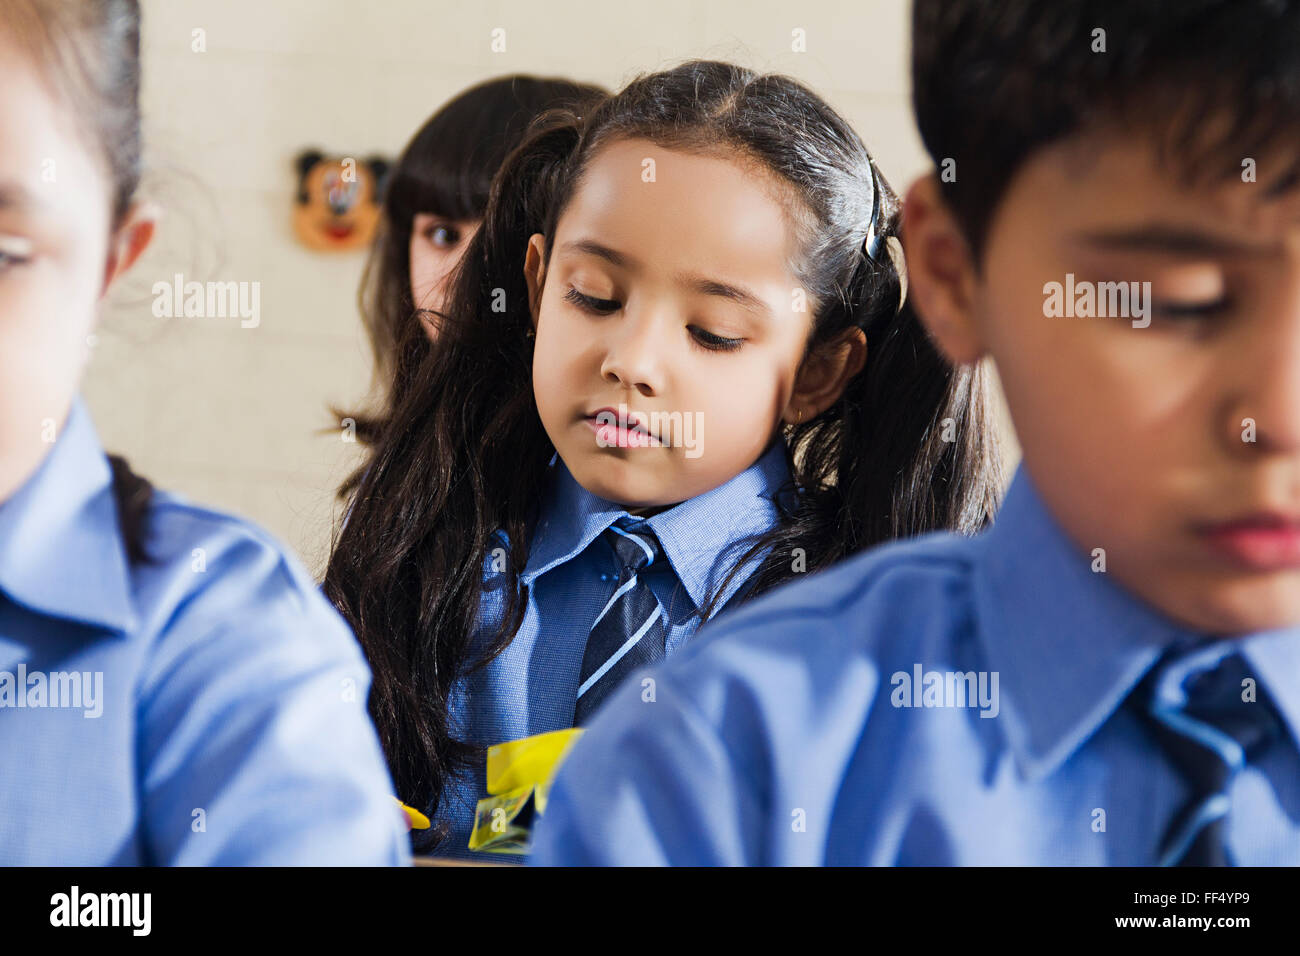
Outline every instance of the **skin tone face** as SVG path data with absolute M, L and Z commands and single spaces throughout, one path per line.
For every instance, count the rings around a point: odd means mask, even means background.
M 1093 549 L 1105 549 L 1107 574 L 1169 617 L 1208 634 L 1236 635 L 1300 624 L 1300 190 L 1270 194 L 1270 182 L 1293 156 L 1258 161 L 1259 183 L 1230 181 L 1193 186 L 1157 160 L 1152 144 L 1120 131 L 1096 129 L 1038 152 L 1016 173 L 990 227 L 984 260 L 977 270 L 932 178 L 916 183 L 907 198 L 906 245 L 913 295 L 925 322 L 952 360 L 968 363 L 989 352 L 998 365 L 1029 473 L 1050 510 L 1090 563 Z M 1079 281 L 1150 281 L 1150 326 L 1134 327 L 1132 318 L 1046 317 L 1045 283 L 1065 283 L 1069 272 Z
M 711 490 L 751 466 L 767 448 L 783 422 L 806 421 L 831 405 L 865 360 L 865 342 L 860 333 L 803 362 L 812 312 L 793 308 L 799 283 L 789 265 L 795 255 L 793 232 L 771 178 L 728 155 L 703 155 L 664 149 L 646 140 L 630 139 L 611 142 L 592 157 L 587 172 L 557 226 L 551 261 L 543 265 L 544 236 L 531 236 L 525 264 L 536 331 L 533 371 L 535 398 L 545 430 L 575 479 L 595 495 L 647 514 Z M 599 413 L 617 417 L 625 405 L 630 430 L 600 423 Z M 655 182 L 642 181 L 645 159 L 654 159 Z
M 98 303 L 112 281 L 138 257 L 153 236 L 154 219 L 146 209 L 135 209 L 116 235 L 110 235 L 110 188 L 96 151 L 78 136 L 72 116 L 10 38 L 0 31 L 0 61 L 5 62 L 5 82 L 0 85 L 0 504 L 7 500 L 35 472 L 53 446 L 46 438 L 61 432 L 89 354 L 88 339 L 97 321 Z
M 411 279 L 412 300 L 418 308 L 439 312 L 443 307 L 449 277 L 459 263 L 470 241 L 481 225 L 482 219 L 452 220 L 429 213 L 417 213 L 414 218 L 409 249 L 409 268 Z M 421 314 L 421 320 L 430 339 L 436 338 L 436 328 L 432 316 Z

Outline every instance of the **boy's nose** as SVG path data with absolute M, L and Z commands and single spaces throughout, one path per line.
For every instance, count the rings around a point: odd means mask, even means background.
M 1246 418 L 1254 422 L 1254 440 L 1260 450 L 1300 456 L 1300 275 L 1296 275 L 1278 298 L 1267 306 L 1268 327 L 1264 334 L 1255 335 L 1255 343 L 1239 364 L 1241 388 L 1239 401 L 1234 402 L 1229 424 L 1235 441 L 1242 442 Z

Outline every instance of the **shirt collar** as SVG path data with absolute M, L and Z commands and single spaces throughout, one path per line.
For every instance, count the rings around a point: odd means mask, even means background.
M 753 541 L 736 548 L 732 543 L 768 531 L 777 521 L 778 511 L 774 498 L 791 475 L 786 443 L 779 437 L 753 465 L 717 487 L 644 520 L 648 528 L 655 533 L 675 573 L 698 608 L 702 608 L 712 590 L 720 584 Z M 554 478 L 521 581 L 527 587 L 536 577 L 580 554 L 616 520 L 628 514 L 625 508 L 596 496 L 581 486 L 558 457 L 552 461 Z M 738 589 L 761 559 L 761 554 L 750 560 L 721 593 L 717 606 L 722 607 Z
M 43 615 L 76 621 L 124 634 L 130 633 L 136 625 L 126 555 L 119 528 L 116 503 L 111 486 L 111 471 L 82 398 L 75 398 L 62 432 L 38 469 L 8 500 L 0 504 L 0 590 L 17 604 Z
M 1296 680 L 1300 673 L 1300 626 L 1248 637 L 1242 647 L 1242 654 L 1257 671 L 1273 702 L 1282 716 L 1296 745 L 1300 748 L 1300 680 Z
M 1028 779 L 1044 778 L 1064 762 L 1115 711 L 1170 642 L 1197 638 L 1116 584 L 1105 572 L 1093 572 L 1094 557 L 1069 539 L 1049 513 L 1022 464 L 1014 477 L 993 527 L 982 536 L 973 585 L 979 636 L 989 652 L 989 667 L 999 673 L 1000 711 L 1005 716 L 1008 737 L 1022 775 Z

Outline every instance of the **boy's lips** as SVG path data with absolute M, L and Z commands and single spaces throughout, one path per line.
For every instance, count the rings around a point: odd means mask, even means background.
M 1254 570 L 1273 571 L 1295 568 L 1300 570 L 1300 517 L 1277 512 L 1261 512 L 1230 521 L 1201 527 L 1200 532 L 1215 549 L 1236 561 Z

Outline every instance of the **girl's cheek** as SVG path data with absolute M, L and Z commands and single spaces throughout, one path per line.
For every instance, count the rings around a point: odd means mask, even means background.
M 5 364 L 10 364 L 14 356 L 22 355 L 37 392 L 48 395 L 48 389 L 39 386 L 44 381 L 59 392 L 75 392 L 80 371 L 88 360 L 100 306 L 99 294 L 103 281 L 100 264 L 88 256 L 61 257 L 43 253 L 20 265 L 12 265 L 0 271 L 0 349 L 8 358 Z
M 410 254 L 410 269 L 412 300 L 417 307 L 429 308 L 434 307 L 427 302 L 436 282 L 436 271 L 428 252 L 419 248 L 417 239 L 413 239 Z

